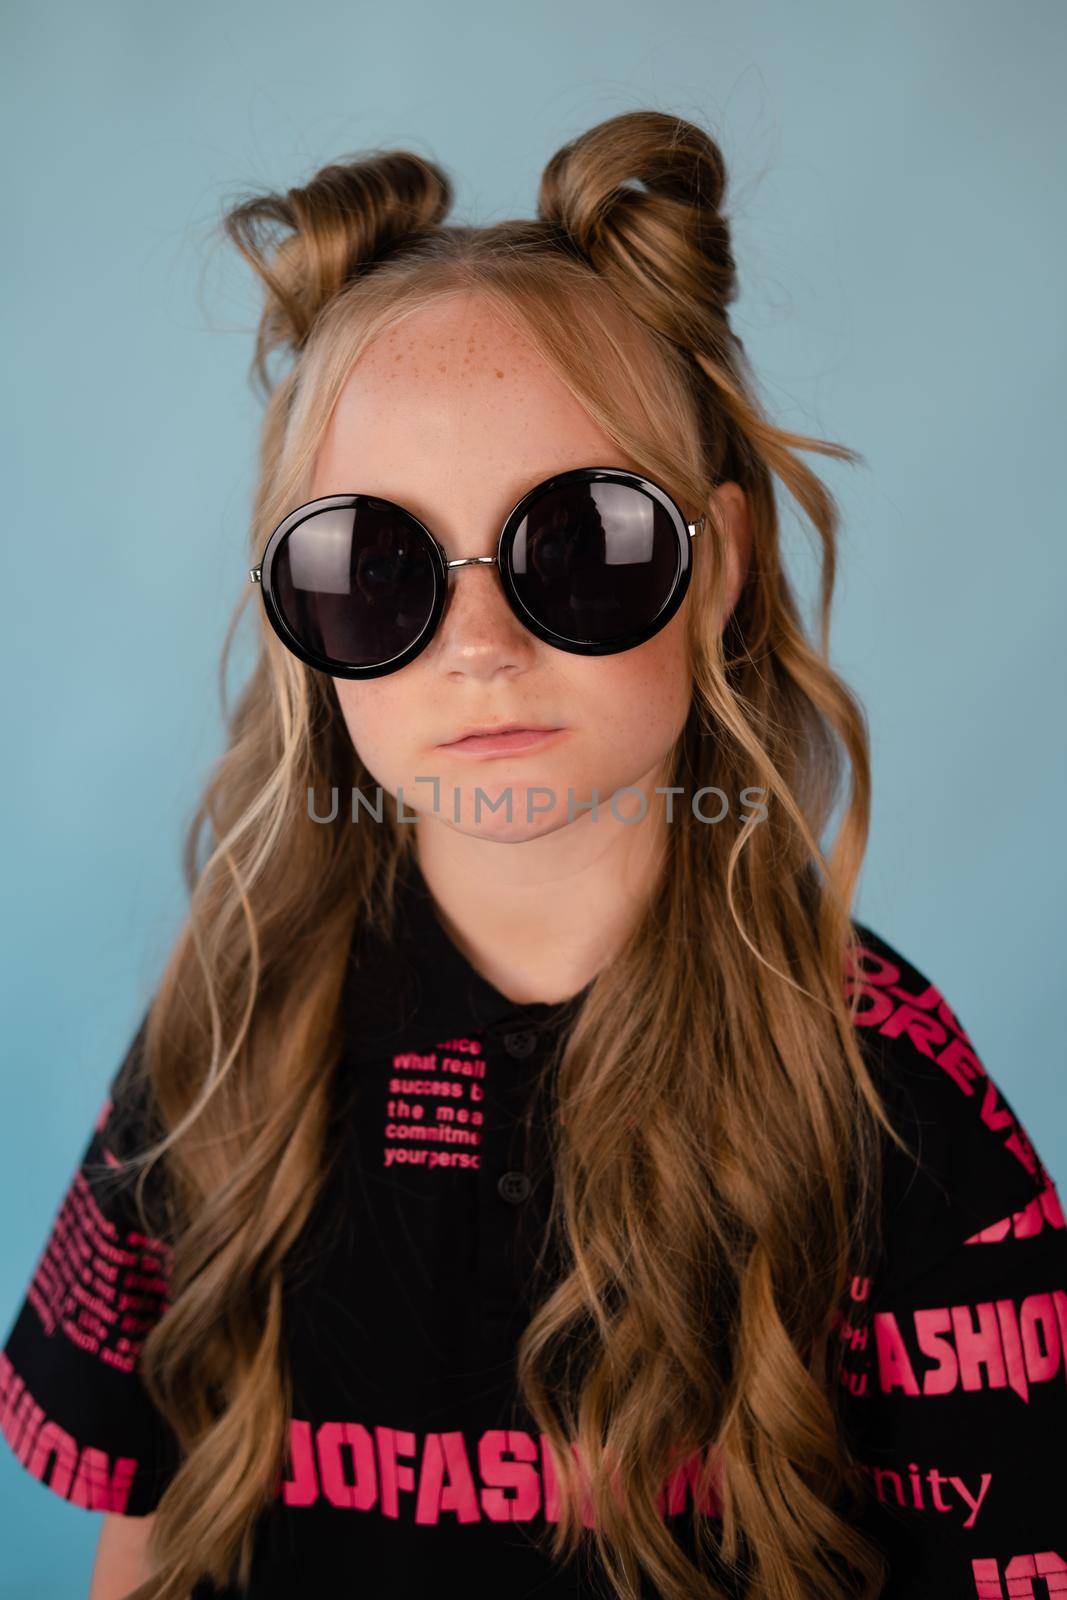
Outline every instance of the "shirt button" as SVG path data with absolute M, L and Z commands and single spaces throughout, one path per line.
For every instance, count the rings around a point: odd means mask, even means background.
M 529 1196 L 532 1187 L 530 1179 L 526 1173 L 519 1171 L 508 1171 L 503 1174 L 498 1181 L 497 1188 L 502 1198 L 514 1204 L 519 1204 Z
M 532 1032 L 524 1031 L 506 1033 L 503 1039 L 504 1047 L 511 1056 L 518 1057 L 527 1057 L 533 1052 L 537 1044 L 537 1036 Z

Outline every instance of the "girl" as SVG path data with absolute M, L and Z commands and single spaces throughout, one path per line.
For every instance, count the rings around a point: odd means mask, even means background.
M 225 225 L 266 288 L 255 366 L 267 397 L 245 598 L 256 606 L 259 650 L 187 844 L 190 914 L 110 1091 L 9 1335 L 0 1367 L 2 1431 L 28 1471 L 104 1520 L 91 1597 L 387 1595 L 756 1597 L 1008 1595 L 1067 1583 L 1057 1445 L 1066 1428 L 1067 1246 L 1051 1177 L 939 989 L 850 912 L 869 828 L 869 753 L 862 709 L 827 661 L 837 507 L 798 451 L 856 459 L 845 447 L 779 430 L 765 415 L 727 311 L 736 289 L 719 148 L 698 126 L 651 111 L 613 117 L 558 151 L 542 177 L 537 221 L 450 224 L 451 184 L 437 165 L 400 150 L 325 167 L 304 187 L 244 200 Z M 781 558 L 775 479 L 818 531 L 823 558 L 819 638 L 809 642 Z

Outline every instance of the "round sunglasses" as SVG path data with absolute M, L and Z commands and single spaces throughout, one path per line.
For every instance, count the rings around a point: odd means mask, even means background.
M 644 476 L 616 468 L 578 468 L 553 476 L 526 492 L 505 518 L 495 555 L 450 559 L 429 527 L 401 505 L 373 494 L 345 493 L 318 498 L 291 511 L 269 536 L 260 565 L 250 569 L 250 581 L 260 584 L 268 621 L 284 645 L 306 664 L 337 678 L 376 678 L 400 670 L 430 644 L 445 609 L 450 571 L 469 565 L 496 565 L 510 609 L 531 633 L 555 648 L 582 656 L 621 653 L 649 640 L 666 625 L 684 600 L 692 574 L 690 540 L 705 526 L 705 516 L 690 524 L 668 492 Z

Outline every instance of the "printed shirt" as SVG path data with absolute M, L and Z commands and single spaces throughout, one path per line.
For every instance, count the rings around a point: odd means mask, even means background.
M 402 893 L 400 926 L 388 946 L 357 933 L 348 964 L 345 1046 L 337 1079 L 332 1154 L 303 1251 L 286 1278 L 284 1328 L 293 1386 L 287 1467 L 257 1528 L 254 1573 L 248 1590 L 196 1586 L 195 1600 L 221 1595 L 288 1596 L 297 1590 L 407 1596 L 448 1588 L 472 1597 L 606 1596 L 603 1573 L 551 1559 L 545 1537 L 559 1514 L 548 1446 L 518 1398 L 514 1350 L 533 1305 L 531 1264 L 547 1214 L 550 1166 L 521 1114 L 550 1052 L 571 1021 L 585 991 L 560 1005 L 514 1003 L 478 973 L 446 932 L 417 866 Z M 855 1026 L 900 1130 L 922 1157 L 918 1168 L 887 1144 L 885 1250 L 875 1274 L 858 1270 L 836 1315 L 834 1401 L 869 1490 L 862 1528 L 889 1553 L 888 1597 L 1020 1597 L 1067 1591 L 1067 1229 L 1054 1185 L 1024 1128 L 937 987 L 872 930 L 857 922 L 863 945 L 852 979 L 863 990 Z M 140 1229 L 124 1189 L 106 1180 L 130 1127 L 124 1084 L 140 1029 L 103 1105 L 0 1354 L 0 1430 L 28 1473 L 79 1508 L 137 1515 L 153 1510 L 179 1463 L 175 1440 L 142 1385 L 137 1356 L 146 1333 L 168 1305 L 168 1247 Z M 688 1462 L 665 1484 L 661 1510 L 686 1547 L 695 1472 Z

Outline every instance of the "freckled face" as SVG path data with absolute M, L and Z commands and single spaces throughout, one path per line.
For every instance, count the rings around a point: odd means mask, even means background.
M 394 798 L 402 785 L 405 813 L 437 818 L 469 835 L 519 843 L 588 818 L 594 788 L 603 809 L 619 786 L 662 783 L 661 764 L 687 718 L 691 690 L 685 648 L 686 599 L 665 628 L 645 644 L 620 654 L 589 658 L 560 651 L 528 633 L 507 604 L 495 566 L 451 569 L 448 600 L 435 636 L 419 656 L 398 671 L 371 681 L 333 680 L 352 743 L 376 783 Z M 521 334 L 474 296 L 454 296 L 405 319 L 367 348 L 345 382 L 318 454 L 308 498 L 358 491 L 396 500 L 428 525 L 450 558 L 493 554 L 506 514 L 526 490 L 558 472 L 581 466 L 615 466 L 636 471 Z M 439 748 L 473 724 L 512 722 L 565 729 L 540 748 L 472 759 Z M 617 805 L 620 818 L 639 815 L 636 795 L 623 795 Z M 510 792 L 512 817 L 488 807 Z M 475 820 L 475 787 L 483 791 L 480 816 Z M 416 779 L 439 778 L 436 812 L 434 785 Z

